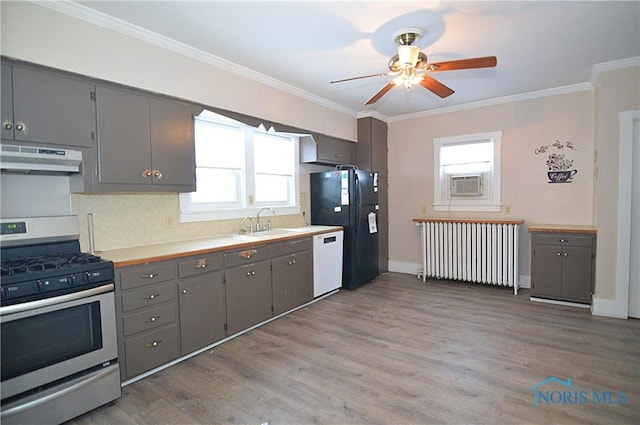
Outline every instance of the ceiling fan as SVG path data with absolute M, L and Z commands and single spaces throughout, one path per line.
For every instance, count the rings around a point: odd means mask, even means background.
M 367 101 L 365 105 L 373 104 L 395 86 L 401 84 L 409 91 L 414 84 L 419 84 L 442 98 L 449 96 L 455 91 L 428 75 L 433 72 L 467 69 L 495 67 L 497 63 L 497 58 L 493 56 L 465 59 L 432 63 L 428 63 L 426 54 L 422 53 L 418 47 L 412 44 L 423 35 L 423 31 L 417 28 L 410 28 L 394 33 L 394 40 L 398 47 L 398 53 L 389 60 L 388 66 L 390 71 L 386 73 L 381 73 L 330 81 L 335 83 L 380 76 L 398 75 L 390 81 Z

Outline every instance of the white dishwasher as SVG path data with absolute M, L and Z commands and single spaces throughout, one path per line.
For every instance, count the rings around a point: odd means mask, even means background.
M 314 298 L 338 288 L 342 287 L 343 245 L 343 230 L 333 232 L 315 235 L 313 239 L 313 264 L 314 286 Z

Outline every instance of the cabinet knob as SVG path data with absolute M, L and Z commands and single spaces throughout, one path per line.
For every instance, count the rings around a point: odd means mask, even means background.
M 155 322 L 156 321 L 161 317 L 159 316 L 153 316 L 155 317 L 151 317 L 148 319 L 144 320 L 144 322 L 151 323 Z
M 567 240 L 562 238 L 559 240 L 562 244 L 563 243 L 567 242 Z
M 156 347 L 164 341 L 161 340 L 157 340 L 159 341 L 153 341 L 152 343 L 144 344 L 144 347 L 148 348 L 152 348 Z
M 18 131 L 22 131 L 26 132 L 26 125 L 24 122 L 18 121 L 17 123 L 16 121 L 15 129 Z
M 153 177 L 160 179 L 162 178 L 162 173 L 158 170 L 153 170 L 152 173 Z
M 12 130 L 13 128 L 13 124 L 9 121 L 5 121 L 3 124 L 4 128 L 7 130 Z
M 151 177 L 152 175 L 152 171 L 150 170 L 145 170 L 142 172 L 142 176 L 145 177 Z
M 142 274 L 141 278 L 150 279 L 152 279 L 159 275 L 158 274 L 150 273 L 151 274 L 143 275 Z
M 563 256 L 566 257 L 568 256 L 568 253 L 564 252 Z
M 557 252 L 557 256 L 561 256 L 562 255 L 561 252 Z
M 340 154 L 335 154 L 336 159 L 337 158 L 341 158 L 343 156 Z
M 153 300 L 159 297 L 161 295 L 159 294 L 152 294 L 145 298 L 146 299 Z
M 181 293 L 183 294 L 187 294 L 188 291 L 186 289 L 182 289 Z
M 200 259 L 197 264 L 196 267 L 196 268 L 201 269 L 203 269 L 207 267 L 206 259 Z

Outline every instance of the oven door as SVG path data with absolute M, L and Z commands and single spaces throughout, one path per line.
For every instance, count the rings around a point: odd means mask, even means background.
M 108 365 L 117 358 L 117 346 L 115 324 L 114 285 L 108 284 L 99 287 L 71 294 L 0 308 L 1 354 L 1 394 L 2 400 L 46 385 L 65 378 L 70 378 L 87 371 Z

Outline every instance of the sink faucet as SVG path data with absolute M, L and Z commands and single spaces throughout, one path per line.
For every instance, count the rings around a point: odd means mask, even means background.
M 270 219 L 267 224 L 261 228 L 260 224 L 260 216 L 261 212 L 265 210 L 269 210 L 275 217 L 276 213 L 271 207 L 263 207 L 258 210 L 256 217 L 256 231 L 270 231 L 272 228 Z

